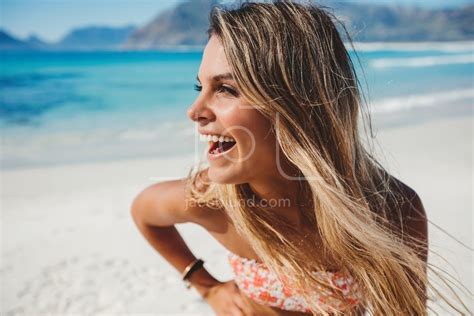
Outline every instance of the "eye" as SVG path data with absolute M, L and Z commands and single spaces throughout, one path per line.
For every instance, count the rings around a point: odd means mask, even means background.
M 236 97 L 240 96 L 239 95 L 237 91 L 229 87 L 222 85 L 220 85 L 217 90 L 217 91 L 222 92 L 228 93 Z
M 202 86 L 198 85 L 199 84 L 194 84 L 194 90 L 199 91 L 201 91 L 202 90 Z

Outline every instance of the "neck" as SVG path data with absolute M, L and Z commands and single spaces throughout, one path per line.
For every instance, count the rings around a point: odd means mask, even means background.
M 256 178 L 249 182 L 250 187 L 261 203 L 260 205 L 266 209 L 273 211 L 278 212 L 298 227 L 300 227 L 301 223 L 300 205 L 302 201 L 299 200 L 300 184 L 298 180 L 294 179 L 289 179 L 277 171 L 276 173 L 270 174 Z M 282 169 L 285 174 L 294 178 L 298 175 L 297 169 L 286 164 Z

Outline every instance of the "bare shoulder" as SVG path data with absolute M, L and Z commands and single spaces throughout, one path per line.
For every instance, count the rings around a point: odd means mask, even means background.
M 131 206 L 132 215 L 135 221 L 140 221 L 143 223 L 154 226 L 169 226 L 180 223 L 193 222 L 204 226 L 206 222 L 212 220 L 212 217 L 220 214 L 217 209 L 212 209 L 202 204 L 198 204 L 191 200 L 187 192 L 188 178 L 182 178 L 180 179 L 170 180 L 157 183 L 151 185 L 142 190 L 134 199 Z
M 425 208 L 421 199 L 417 192 L 406 184 L 393 176 L 393 180 L 398 184 L 402 194 L 406 197 L 405 201 L 402 205 L 402 209 L 404 228 L 405 233 L 415 238 L 423 243 L 428 243 L 428 220 Z M 426 262 L 426 251 L 423 249 L 422 255 Z
M 406 199 L 402 206 L 402 209 L 405 219 L 409 220 L 424 221 L 428 220 L 427 219 L 426 211 L 424 207 L 423 203 L 420 197 L 416 191 L 406 184 L 400 180 L 392 176 L 393 181 L 395 181 L 400 189 L 401 193 L 405 196 Z

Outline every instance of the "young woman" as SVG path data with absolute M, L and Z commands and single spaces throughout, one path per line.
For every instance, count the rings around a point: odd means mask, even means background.
M 209 143 L 208 165 L 193 172 L 186 178 L 154 184 L 141 192 L 133 202 L 132 212 L 135 223 L 149 243 L 182 274 L 184 279 L 201 294 L 218 315 L 295 315 L 362 314 L 367 310 L 376 315 L 425 315 L 427 307 L 427 219 L 421 200 L 413 189 L 387 173 L 363 145 L 358 124 L 361 102 L 357 79 L 351 61 L 331 15 L 318 7 L 287 1 L 277 1 L 273 3 L 245 3 L 234 9 L 215 8 L 211 11 L 209 36 L 197 77 L 199 95 L 188 111 L 189 118 L 197 123 L 201 138 Z M 190 221 L 202 226 L 229 251 L 229 263 L 235 275 L 233 280 L 221 282 L 214 278 L 188 248 L 173 225 Z

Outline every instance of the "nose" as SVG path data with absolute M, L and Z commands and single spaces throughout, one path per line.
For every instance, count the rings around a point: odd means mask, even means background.
M 190 107 L 187 111 L 187 115 L 191 120 L 196 122 L 200 124 L 202 126 L 215 119 L 215 115 L 214 114 L 207 104 L 207 101 L 198 97 L 195 101 Z

